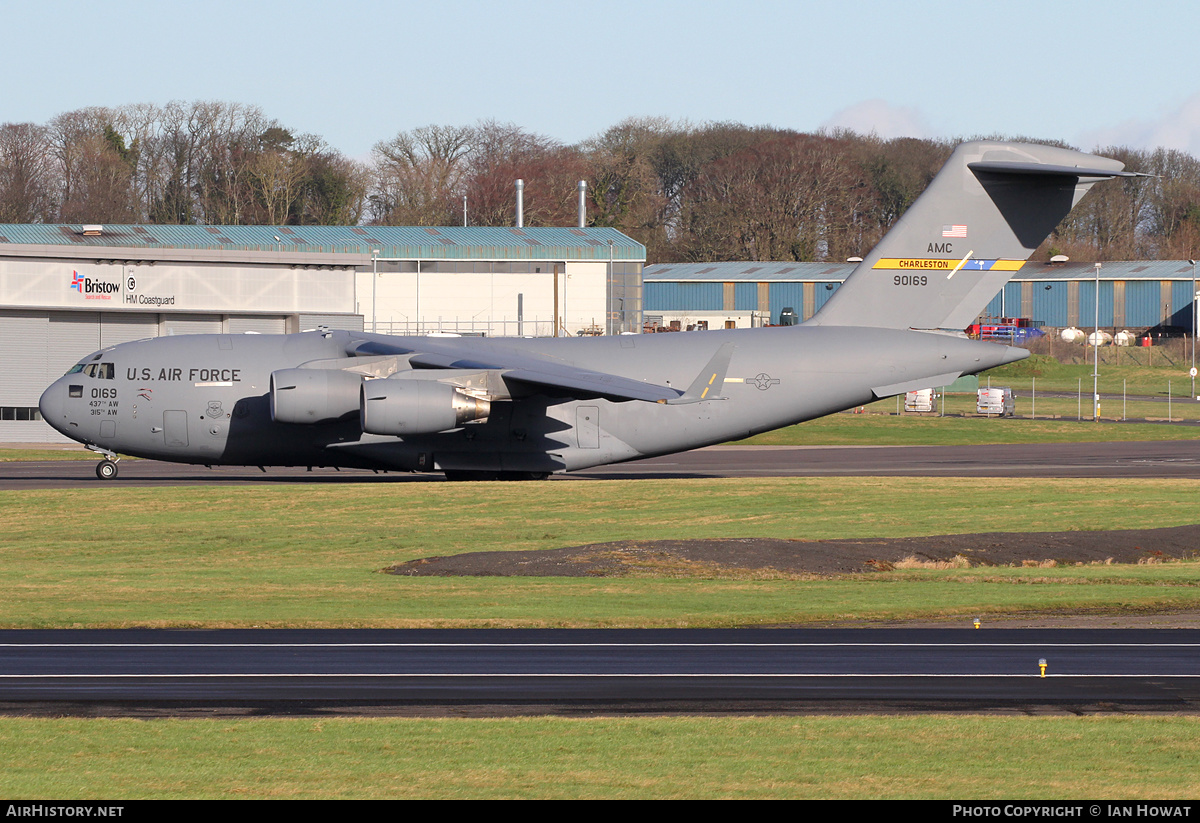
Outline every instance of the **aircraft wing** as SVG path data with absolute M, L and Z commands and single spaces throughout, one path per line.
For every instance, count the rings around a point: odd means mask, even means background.
M 454 344 L 443 344 L 427 338 L 420 338 L 420 349 L 399 341 L 394 342 L 373 338 L 352 341 L 346 352 L 352 356 L 405 355 L 411 367 L 429 369 L 473 369 L 497 371 L 506 383 L 517 383 L 582 399 L 604 398 L 617 401 L 636 400 L 652 402 L 676 402 L 686 393 L 673 388 L 579 367 L 534 354 L 506 349 L 463 356 Z

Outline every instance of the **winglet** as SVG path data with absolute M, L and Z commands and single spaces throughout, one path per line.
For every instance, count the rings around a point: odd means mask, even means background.
M 684 394 L 678 398 L 664 401 L 668 404 L 689 404 L 708 400 L 719 399 L 735 345 L 731 340 L 721 345 L 705 367 L 697 376 Z

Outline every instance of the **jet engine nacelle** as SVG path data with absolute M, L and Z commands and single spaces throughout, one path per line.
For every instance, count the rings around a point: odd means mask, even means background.
M 456 428 L 467 422 L 486 418 L 490 412 L 490 401 L 469 396 L 453 386 L 429 380 L 405 379 L 377 379 L 366 381 L 361 388 L 361 426 L 364 432 L 382 435 L 409 435 L 434 433 Z
M 360 389 L 363 379 L 359 374 L 338 369 L 296 369 L 277 370 L 270 375 L 270 404 L 272 419 L 278 423 L 313 424 L 331 421 L 353 414 L 360 409 Z

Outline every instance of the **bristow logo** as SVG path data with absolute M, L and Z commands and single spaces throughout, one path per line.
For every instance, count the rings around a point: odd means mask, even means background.
M 70 288 L 79 292 L 89 299 L 110 300 L 112 294 L 120 291 L 120 284 L 96 280 L 81 276 L 77 271 L 73 271 Z

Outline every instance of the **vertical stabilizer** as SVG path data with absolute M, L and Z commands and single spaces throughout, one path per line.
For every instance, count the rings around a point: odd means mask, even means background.
M 1122 171 L 1124 164 L 1115 160 L 1051 146 L 982 141 L 960 144 L 934 180 L 808 324 L 925 329 L 962 329 L 968 326 L 1095 182 L 1108 178 L 1144 175 Z

